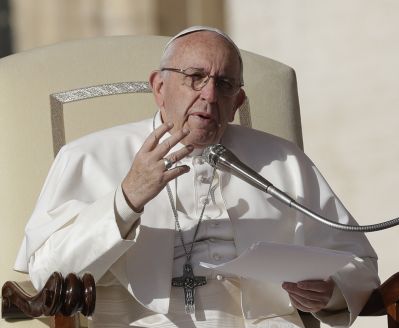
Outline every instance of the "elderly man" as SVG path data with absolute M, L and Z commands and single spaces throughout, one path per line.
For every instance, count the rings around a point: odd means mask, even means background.
M 248 159 L 248 164 L 281 188 L 298 197 L 309 207 L 327 217 L 343 223 L 354 223 L 353 219 L 335 196 L 313 164 L 301 151 L 287 141 L 265 133 L 229 124 L 244 99 L 241 56 L 238 49 L 228 36 L 217 30 L 205 27 L 194 27 L 180 33 L 169 42 L 162 57 L 160 69 L 152 72 L 149 79 L 159 112 L 151 119 L 95 133 L 66 145 L 56 158 L 26 231 L 26 239 L 17 263 L 25 263 L 36 287 L 40 288 L 53 271 L 70 272 L 92 272 L 98 284 L 98 298 L 93 323 L 97 327 L 302 327 L 315 327 L 320 320 L 332 325 L 351 325 L 372 289 L 379 285 L 376 270 L 376 255 L 364 235 L 339 232 L 311 221 L 229 174 L 217 172 L 202 160 L 201 153 L 206 146 L 216 143 L 224 144 L 240 157 Z M 280 285 L 259 282 L 207 270 L 199 266 L 200 261 L 218 264 L 234 259 L 253 243 L 261 240 L 347 250 L 359 257 L 325 281 L 305 281 Z M 250 148 L 252 144 L 258 145 L 256 153 Z

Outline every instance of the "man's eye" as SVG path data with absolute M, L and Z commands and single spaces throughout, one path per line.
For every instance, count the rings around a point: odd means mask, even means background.
M 224 90 L 231 90 L 233 88 L 233 84 L 229 80 L 221 79 L 217 81 L 219 87 Z
M 205 77 L 204 74 L 198 73 L 193 73 L 195 74 L 190 74 L 189 76 L 192 80 L 194 82 L 198 81 L 202 81 L 204 78 Z

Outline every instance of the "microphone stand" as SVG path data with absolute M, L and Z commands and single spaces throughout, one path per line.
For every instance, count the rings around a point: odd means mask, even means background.
M 294 209 L 304 214 L 308 217 L 324 224 L 332 228 L 346 231 L 359 232 L 372 232 L 387 229 L 397 225 L 399 225 L 399 218 L 371 225 L 348 225 L 332 221 L 321 216 L 295 201 L 295 200 L 285 193 L 277 188 L 270 182 L 253 170 L 241 162 L 235 155 L 222 145 L 218 144 L 209 146 L 204 151 L 203 156 L 204 160 L 212 166 L 220 170 L 229 172 L 260 190 L 269 194 L 281 202 Z

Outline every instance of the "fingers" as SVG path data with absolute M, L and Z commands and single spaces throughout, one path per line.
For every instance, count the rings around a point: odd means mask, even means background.
M 320 280 L 307 280 L 305 281 L 301 281 L 297 283 L 297 286 L 302 289 L 309 290 L 322 293 L 323 292 L 328 292 L 331 288 L 331 283 L 334 283 L 330 280 L 326 281 Z
M 334 283 L 332 281 L 314 280 L 307 280 L 305 281 L 301 281 L 297 283 L 284 282 L 283 284 L 283 288 L 285 286 L 291 290 L 305 291 L 309 291 L 313 292 L 322 293 L 328 292 L 334 287 Z
M 292 304 L 295 308 L 304 312 L 314 312 L 314 313 L 319 311 L 323 308 L 319 305 L 305 300 L 299 300 L 297 296 L 289 295 L 290 299 Z
M 168 154 L 171 149 L 185 137 L 191 132 L 187 129 L 183 129 L 174 133 L 169 137 L 164 140 L 164 141 L 154 148 L 153 153 L 153 155 L 157 158 L 162 158 L 167 154 Z M 178 160 L 173 160 L 171 155 L 167 157 L 169 158 L 175 162 Z M 179 160 L 188 154 L 185 154 L 184 156 L 178 159 Z M 191 149 L 190 153 L 193 150 Z
M 163 176 L 163 180 L 166 184 L 167 183 L 172 180 L 185 173 L 189 172 L 190 168 L 186 165 L 177 166 L 177 167 L 169 169 L 166 169 L 165 166 L 163 159 L 162 158 L 162 163 L 164 171 Z M 188 145 L 166 157 L 172 161 L 172 163 L 175 163 L 179 161 L 185 157 L 190 153 L 193 151 L 194 147 L 192 145 Z
M 291 283 L 285 282 L 281 285 L 288 293 L 294 307 L 306 312 L 316 312 L 326 307 L 332 295 L 334 287 L 334 282 L 331 280 L 324 281 L 320 280 L 310 280 L 308 281 L 303 281 L 296 283 Z
M 122 187 L 127 198 L 134 208 L 142 208 L 161 191 L 168 182 L 189 171 L 189 167 L 185 165 L 179 166 L 168 170 L 166 166 L 170 166 L 165 159 L 166 158 L 173 163 L 178 162 L 192 152 L 194 148 L 191 144 L 169 154 L 170 149 L 183 139 L 190 132 L 187 130 L 181 130 L 175 132 L 160 143 L 161 138 L 169 131 L 171 131 L 173 124 L 162 124 L 149 135 L 136 155 L 129 171 L 122 183 Z
M 147 138 L 144 142 L 141 148 L 143 151 L 147 152 L 152 150 L 158 145 L 160 140 L 166 132 L 170 131 L 173 127 L 173 123 L 164 123 L 154 130 Z
M 298 287 L 298 284 L 292 283 L 283 283 L 282 287 L 291 295 L 295 295 L 306 298 L 310 300 L 314 300 L 316 301 L 320 299 L 320 293 L 310 290 L 302 289 Z
M 166 139 L 161 143 L 160 142 L 163 136 L 173 128 L 173 123 L 164 123 L 154 130 L 147 138 L 143 144 L 141 148 L 141 152 L 149 152 L 153 151 L 155 156 L 159 158 L 163 157 L 179 142 L 191 132 L 187 129 L 183 129 L 176 132 Z
M 190 171 L 190 170 L 189 166 L 185 165 L 181 165 L 183 166 L 178 166 L 172 169 L 168 170 L 164 172 L 164 179 L 165 184 L 181 175 Z
M 179 161 L 188 155 L 193 151 L 194 147 L 192 145 L 188 145 L 182 148 L 177 151 L 170 154 L 165 158 L 169 159 L 172 163 L 175 163 Z M 161 159 L 164 166 L 163 156 Z M 171 171 L 175 169 L 173 169 L 168 170 Z

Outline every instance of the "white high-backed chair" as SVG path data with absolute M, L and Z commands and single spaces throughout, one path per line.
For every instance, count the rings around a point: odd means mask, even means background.
M 156 109 L 147 81 L 150 72 L 159 67 L 160 56 L 168 38 L 155 36 L 125 36 L 96 38 L 62 43 L 13 55 L 0 60 L 0 179 L 1 183 L 0 196 L 3 205 L 2 219 L 0 281 L 1 286 L 7 280 L 27 280 L 26 276 L 12 270 L 16 254 L 22 240 L 25 225 L 30 215 L 55 154 L 64 143 L 93 131 L 153 116 Z M 245 88 L 251 108 L 251 117 L 246 113 L 241 114 L 241 123 L 263 130 L 279 135 L 296 143 L 302 148 L 302 140 L 296 80 L 294 72 L 290 67 L 264 57 L 243 51 Z M 32 321 L 27 326 L 34 327 Z M 8 325 L 2 321 L 2 327 Z
M 153 116 L 156 109 L 147 81 L 150 72 L 159 67 L 159 61 L 162 50 L 168 38 L 155 36 L 126 36 L 89 39 L 62 43 L 13 55 L 0 60 L 0 196 L 2 207 L 0 249 L 0 285 L 9 280 L 28 280 L 27 275 L 13 271 L 13 264 L 24 233 L 24 227 L 31 213 L 54 156 L 63 144 L 93 131 Z M 245 90 L 249 100 L 240 111 L 240 123 L 281 136 L 303 147 L 296 79 L 293 69 L 276 61 L 254 54 L 243 51 Z M 45 327 L 49 325 L 46 319 L 14 323 L 1 319 L 1 327 Z

